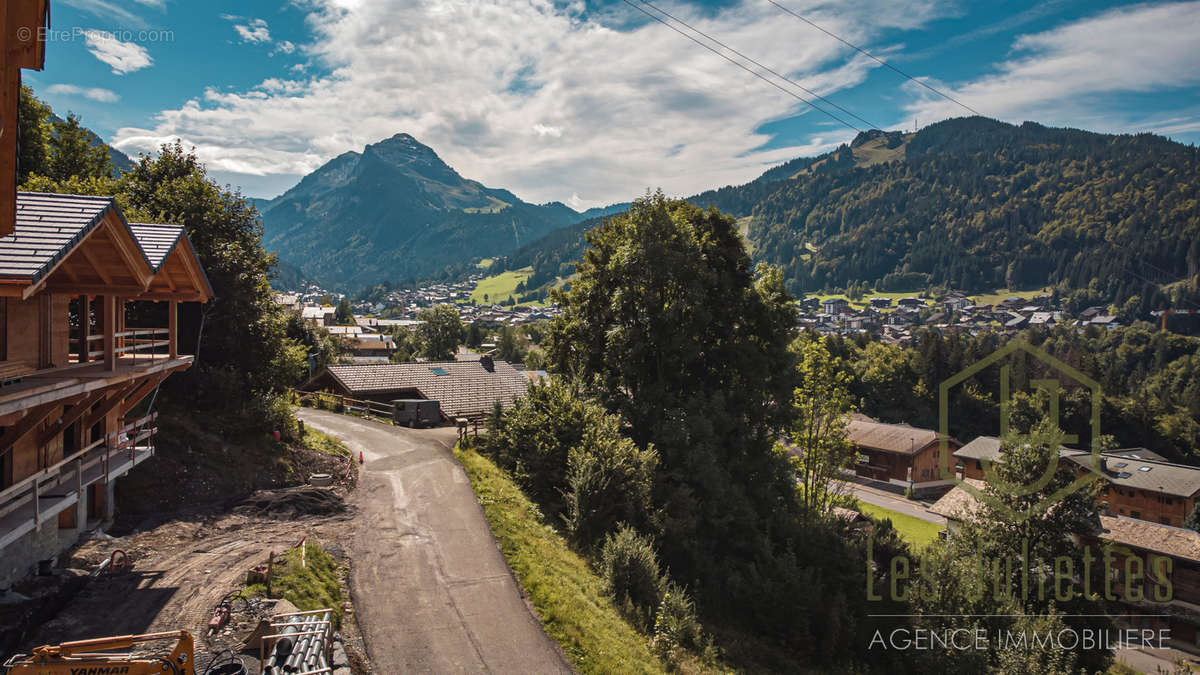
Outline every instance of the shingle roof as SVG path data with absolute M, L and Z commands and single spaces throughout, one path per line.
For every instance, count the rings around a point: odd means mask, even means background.
M 1100 515 L 1101 531 L 1097 534 L 1101 538 L 1121 544 L 1196 562 L 1200 562 L 1200 534 L 1192 530 L 1119 516 Z
M 157 272 L 180 240 L 184 232 L 183 226 L 166 224 L 130 223 L 129 228 L 153 272 Z
M 980 459 L 995 460 L 999 458 L 1001 454 L 1001 442 L 999 438 L 981 435 L 952 453 L 955 457 L 969 459 Z
M 975 514 L 979 509 L 981 505 L 974 495 L 959 486 L 955 486 L 929 508 L 929 512 L 951 519 L 960 520 L 966 520 Z M 980 480 L 967 478 L 962 481 L 981 491 L 985 488 L 985 482 Z
M 901 425 L 853 420 L 847 424 L 847 439 L 857 446 L 889 452 L 907 454 L 912 454 L 939 439 L 936 431 Z
M 104 215 L 114 206 L 113 198 L 105 197 L 19 192 L 17 196 L 17 213 L 14 233 L 0 238 L 0 276 L 7 277 L 28 278 L 33 282 L 40 280 L 46 273 L 103 220 Z
M 1112 454 L 1102 453 L 1106 468 L 1102 478 L 1117 487 L 1137 489 L 1182 497 L 1191 497 L 1200 491 L 1200 468 L 1160 461 L 1145 459 L 1135 459 L 1125 454 Z M 1085 450 L 1071 451 L 1061 455 L 1088 470 L 1092 470 L 1093 464 L 1091 453 Z
M 440 401 L 442 411 L 450 417 L 479 415 L 489 412 L 496 400 L 507 406 L 527 391 L 528 379 L 505 361 L 494 361 L 494 372 L 489 372 L 480 361 L 444 361 L 435 362 L 376 365 L 336 365 L 328 367 L 327 372 L 353 395 L 398 394 L 407 390 L 417 390 L 425 398 Z

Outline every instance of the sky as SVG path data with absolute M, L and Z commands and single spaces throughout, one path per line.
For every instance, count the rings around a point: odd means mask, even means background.
M 776 163 L 833 149 L 868 128 L 909 130 L 972 112 L 895 71 L 899 70 L 988 117 L 1117 133 L 1154 132 L 1194 145 L 1200 137 L 1200 2 L 1115 3 L 1098 0 L 859 0 L 854 3 L 801 0 L 174 0 L 53 0 L 45 71 L 25 71 L 25 81 L 61 115 L 71 111 L 114 146 L 136 158 L 178 138 L 205 162 L 212 177 L 253 197 L 273 198 L 335 156 L 404 131 L 432 148 L 460 174 L 537 203 L 557 200 L 579 209 L 629 200 L 655 187 L 677 197 L 751 180 Z M 887 68 L 779 6 L 887 62 Z M 742 64 L 734 65 L 699 42 Z

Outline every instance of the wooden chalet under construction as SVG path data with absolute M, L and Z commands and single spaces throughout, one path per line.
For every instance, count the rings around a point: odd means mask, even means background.
M 112 198 L 54 194 L 18 193 L 14 232 L 0 238 L 0 529 L 0 588 L 25 575 L 36 562 L 50 558 L 75 542 L 80 533 L 113 516 L 113 481 L 153 454 L 154 415 L 134 415 L 135 409 L 170 373 L 190 367 L 193 357 L 179 353 L 177 309 L 180 302 L 206 302 L 213 292 L 182 226 L 127 223 Z M 166 315 L 165 326 L 132 325 L 127 316 Z M 142 303 L 162 303 L 158 312 L 137 311 Z

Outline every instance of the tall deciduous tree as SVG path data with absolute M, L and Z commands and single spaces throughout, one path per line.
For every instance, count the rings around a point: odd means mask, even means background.
M 422 355 L 432 360 L 451 360 L 463 338 L 463 326 L 457 311 L 450 305 L 440 305 L 435 307 L 423 309 L 418 313 L 417 318 L 424 323 L 419 327 L 419 334 L 421 339 Z
M 229 409 L 239 403 L 251 420 L 260 406 L 268 406 L 305 371 L 304 350 L 286 336 L 286 322 L 272 295 L 268 277 L 275 260 L 261 245 L 262 227 L 254 207 L 238 193 L 221 188 L 209 178 L 196 156 L 177 143 L 163 145 L 157 157 L 144 156 L 121 180 L 118 198 L 130 219 L 183 224 L 213 287 L 214 297 L 190 325 L 198 327 L 198 358 L 192 377 L 167 380 L 183 395 L 193 396 L 201 406 L 207 404 Z M 188 310 L 196 314 L 202 310 L 193 307 Z M 182 344 L 191 344 L 185 335 Z
M 51 115 L 51 108 L 35 96 L 33 90 L 25 84 L 20 87 L 18 115 L 18 184 L 23 184 L 31 174 L 45 174 L 50 133 L 49 119 Z
M 729 602 L 745 609 L 753 595 L 771 591 L 763 579 L 788 548 L 787 537 L 798 517 L 794 475 L 785 455 L 775 449 L 775 440 L 791 420 L 796 356 L 787 348 L 793 337 L 794 312 L 778 271 L 763 268 L 757 279 L 734 220 L 714 210 L 705 211 L 657 193 L 635 201 L 628 214 L 615 217 L 588 234 L 589 246 L 569 291 L 557 296 L 565 311 L 553 324 L 550 359 L 559 370 L 576 378 L 609 409 L 625 418 L 630 436 L 641 448 L 653 443 L 661 457 L 656 497 L 663 510 L 663 556 L 679 578 L 698 579 L 712 601 Z M 770 622 L 770 610 L 761 606 L 760 619 Z
M 85 179 L 111 177 L 112 173 L 112 162 L 107 148 L 103 144 L 94 143 L 88 131 L 80 125 L 78 116 L 68 112 L 67 120 L 53 123 L 53 130 L 48 140 L 49 153 L 46 163 L 46 174 L 54 180 L 65 180 L 72 177 Z
M 799 364 L 800 384 L 795 390 L 793 400 L 796 416 L 789 430 L 789 438 L 798 450 L 797 472 L 801 489 L 800 496 L 807 515 L 824 513 L 830 507 L 833 494 L 832 486 L 840 471 L 851 464 L 854 456 L 853 446 L 846 439 L 846 426 L 852 406 L 848 388 L 848 375 L 830 354 L 823 338 L 804 340 L 799 343 L 800 360 Z

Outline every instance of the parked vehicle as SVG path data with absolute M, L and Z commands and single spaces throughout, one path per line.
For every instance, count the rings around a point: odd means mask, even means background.
M 405 425 L 412 428 L 437 425 L 441 420 L 440 402 L 436 400 L 416 399 L 399 399 L 393 401 L 393 420 L 396 424 Z

